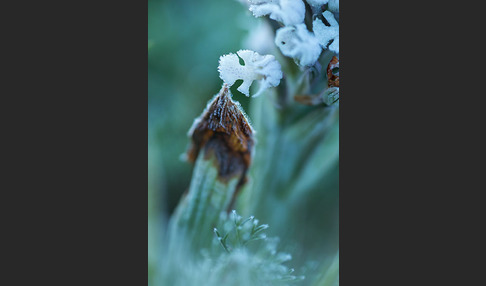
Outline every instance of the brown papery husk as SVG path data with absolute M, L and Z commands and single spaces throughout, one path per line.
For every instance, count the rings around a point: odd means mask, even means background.
M 232 96 L 227 85 L 225 83 L 219 93 L 211 100 L 203 113 L 195 121 L 189 132 L 191 143 L 186 154 L 188 161 L 194 163 L 202 149 L 206 160 L 215 155 L 220 181 L 227 181 L 237 175 L 240 179 L 239 185 L 246 183 L 246 173 L 251 163 L 254 144 L 254 131 L 239 103 L 232 100 Z

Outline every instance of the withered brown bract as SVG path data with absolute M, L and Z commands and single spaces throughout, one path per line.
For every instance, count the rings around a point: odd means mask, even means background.
M 241 183 L 243 183 L 247 170 L 251 162 L 253 146 L 254 146 L 253 131 L 239 103 L 232 100 L 232 96 L 227 85 L 225 83 L 220 91 L 208 104 L 205 110 L 200 117 L 196 119 L 188 134 L 192 140 L 187 153 L 187 159 L 194 163 L 202 149 L 206 158 L 214 154 L 217 160 L 220 179 L 228 179 L 234 175 L 241 176 Z
M 335 56 L 333 56 L 327 68 L 328 86 L 331 87 L 339 87 L 339 59 Z M 337 72 L 335 70 L 334 72 L 332 71 L 337 69 Z

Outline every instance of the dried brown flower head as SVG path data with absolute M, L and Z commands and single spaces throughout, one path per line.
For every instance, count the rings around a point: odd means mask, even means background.
M 219 176 L 223 179 L 233 177 L 234 175 L 241 176 L 241 181 L 243 184 L 246 174 L 246 172 L 251 162 L 253 146 L 254 146 L 253 132 L 254 132 L 239 103 L 232 100 L 232 96 L 227 85 L 225 83 L 220 91 L 208 104 L 205 110 L 200 117 L 196 119 L 188 134 L 192 140 L 189 148 L 187 152 L 187 157 L 190 162 L 195 162 L 202 149 L 206 158 L 214 154 L 218 165 Z

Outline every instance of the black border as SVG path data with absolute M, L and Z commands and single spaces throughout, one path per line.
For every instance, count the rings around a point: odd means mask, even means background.
M 2 201 L 13 210 L 4 210 L 15 223 L 2 231 L 10 239 L 3 257 L 12 262 L 9 273 L 15 281 L 31 279 L 37 283 L 80 285 L 147 285 L 147 30 L 147 2 L 84 1 L 80 2 L 51 2 L 9 4 L 1 10 L 12 17 L 7 20 L 10 31 L 1 42 L 12 51 L 5 54 L 13 66 L 3 66 L 9 74 L 5 81 L 5 101 L 2 109 L 12 111 L 5 121 L 14 129 L 3 135 L 4 140 L 12 143 L 6 151 L 12 158 L 2 160 L 9 170 L 5 177 L 6 184 L 2 189 L 7 191 L 11 197 Z
M 13 210 L 6 212 L 19 221 L 3 229 L 13 250 L 11 257 L 22 267 L 18 277 L 30 276 L 37 281 L 49 281 L 73 284 L 147 284 L 147 45 L 147 3 L 142 1 L 128 2 L 88 1 L 70 3 L 60 2 L 31 5 L 22 3 L 5 11 L 12 11 L 16 32 L 10 30 L 3 42 L 11 50 L 4 54 L 14 60 L 4 84 L 9 90 L 3 110 L 13 107 L 13 114 L 8 116 L 4 139 L 8 144 L 4 164 L 10 168 L 5 177 L 6 206 L 12 202 Z M 481 93 L 481 89 L 468 88 L 471 83 L 463 48 L 450 34 L 463 31 L 448 29 L 461 21 L 457 18 L 445 28 L 450 16 L 459 17 L 456 6 L 392 2 L 342 1 L 340 16 L 340 95 L 340 284 L 347 285 L 370 283 L 374 285 L 419 284 L 437 284 L 462 274 L 450 250 L 466 244 L 465 240 L 452 240 L 451 236 L 465 233 L 462 224 L 481 200 L 460 203 L 462 190 L 483 190 L 474 185 L 473 179 L 482 177 L 464 159 L 478 156 L 472 148 L 482 142 L 463 138 L 467 126 L 480 123 L 481 105 L 469 103 L 470 95 Z M 448 188 L 456 192 L 447 196 Z

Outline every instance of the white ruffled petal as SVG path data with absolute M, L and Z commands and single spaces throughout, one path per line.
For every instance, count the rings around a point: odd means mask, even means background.
M 260 89 L 254 96 L 259 96 L 266 88 L 277 86 L 283 76 L 280 65 L 273 55 L 265 55 L 263 56 L 253 51 L 247 50 L 241 50 L 234 54 L 230 53 L 221 57 L 218 69 L 221 79 L 230 86 L 234 84 L 236 80 L 240 79 L 244 82 L 236 89 L 249 97 L 249 89 L 254 80 L 260 80 Z M 243 60 L 244 65 L 240 65 L 238 56 Z
M 330 11 L 326 11 L 322 14 L 326 20 L 331 26 L 327 26 L 319 19 L 315 19 L 313 22 L 313 30 L 316 37 L 323 48 L 327 48 L 327 46 L 331 40 L 335 40 L 334 41 L 329 49 L 335 52 L 335 53 L 339 53 L 339 26 L 333 15 Z
M 260 17 L 265 15 L 269 15 L 270 19 L 272 19 L 282 23 L 285 25 L 293 25 L 303 23 L 305 16 L 305 6 L 302 0 L 248 0 L 250 4 L 249 10 L 252 12 L 255 17 Z
M 300 24 L 295 26 L 285 27 L 279 29 L 276 34 L 275 43 L 280 49 L 282 53 L 286 56 L 294 58 L 300 65 L 305 66 L 313 65 L 318 59 L 322 51 L 322 49 L 317 39 L 313 33 L 309 32 L 304 24 Z
M 335 13 L 339 13 L 339 0 L 330 0 L 328 4 L 328 10 L 329 10 Z
M 335 39 L 331 45 L 329 45 L 328 49 L 332 51 L 337 54 L 339 54 L 339 37 L 335 38 Z

